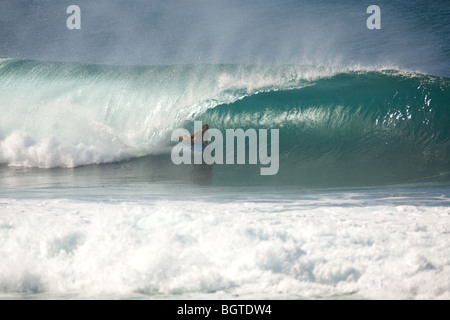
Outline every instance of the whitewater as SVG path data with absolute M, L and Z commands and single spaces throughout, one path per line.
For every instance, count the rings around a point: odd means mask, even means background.
M 221 194 L 221 201 L 213 200 L 201 193 L 178 199 L 168 196 L 162 199 L 93 201 L 67 200 L 63 199 L 31 200 L 1 199 L 2 216 L 0 227 L 2 240 L 1 295 L 43 298 L 79 298 L 228 299 L 265 299 L 270 298 L 309 299 L 314 298 L 449 299 L 448 267 L 450 214 L 448 193 L 444 199 L 438 188 L 431 197 L 426 197 L 417 205 L 410 205 L 407 197 L 423 192 L 407 190 L 395 195 L 388 192 L 372 191 L 303 194 L 300 198 L 295 195 L 252 197 Z
M 450 299 L 450 72 L 449 9 L 446 1 L 378 1 L 382 18 L 380 31 L 366 28 L 367 5 L 358 1 L 201 1 L 77 1 L 82 13 L 81 30 L 67 30 L 66 3 L 43 1 L 0 1 L 0 244 L 0 299 L 138 299 L 161 300 L 216 299 Z M 279 130 L 279 170 L 273 176 L 260 175 L 260 166 L 249 165 L 250 153 L 242 165 L 174 165 L 170 154 L 177 142 L 171 140 L 171 134 L 178 127 L 192 132 L 197 120 L 225 134 L 227 129 Z

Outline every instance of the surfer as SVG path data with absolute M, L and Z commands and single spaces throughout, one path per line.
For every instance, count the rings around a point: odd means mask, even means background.
M 193 149 L 195 144 L 196 145 L 202 145 L 202 144 L 207 147 L 208 143 L 209 134 L 206 132 L 209 128 L 208 124 L 204 124 L 201 130 L 199 130 L 193 133 L 190 137 L 190 138 L 186 136 L 180 136 L 179 139 L 184 141 L 186 143 L 190 142 L 191 149 Z

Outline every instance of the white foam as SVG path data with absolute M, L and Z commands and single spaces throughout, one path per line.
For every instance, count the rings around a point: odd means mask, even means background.
M 256 298 L 307 298 L 345 296 L 381 299 L 449 299 L 450 249 L 450 207 L 406 207 L 384 206 L 375 207 L 327 206 L 310 209 L 298 200 L 286 201 L 281 212 L 279 202 L 252 202 L 218 203 L 210 201 L 157 201 L 145 203 L 94 203 L 63 200 L 23 200 L 0 199 L 0 293 L 11 296 L 26 292 L 84 297 L 113 296 L 129 297 L 139 295 L 144 297 L 227 298 L 233 297 Z
M 24 132 L 16 131 L 3 140 L 0 140 L 0 163 L 5 163 L 14 166 L 49 168 L 62 167 L 67 168 L 71 168 L 83 165 L 92 164 L 109 163 L 125 159 L 129 157 L 125 151 L 121 150 L 99 150 L 92 146 L 87 146 L 83 144 L 72 145 L 58 141 L 58 139 L 54 137 L 47 138 L 42 141 L 36 141 Z

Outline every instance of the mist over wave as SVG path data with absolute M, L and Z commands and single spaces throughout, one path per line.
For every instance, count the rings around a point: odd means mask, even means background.
M 345 67 L 360 65 L 373 68 L 387 65 L 442 76 L 450 76 L 449 56 L 450 52 L 448 37 L 450 33 L 449 7 L 446 0 L 409 1 L 403 0 L 396 1 L 380 0 L 376 3 L 381 9 L 381 30 L 369 30 L 365 24 L 370 15 L 365 12 L 372 3 L 367 1 L 290 0 L 286 1 L 258 0 L 241 1 L 235 0 L 148 1 L 134 0 L 125 2 L 104 0 L 79 0 L 76 4 L 81 8 L 81 30 L 68 30 L 66 26 L 68 3 L 63 1 L 33 1 L 17 0 L 0 2 L 0 21 L 4 22 L 0 31 L 0 57 L 95 64 L 134 65 L 190 64 L 288 64 Z

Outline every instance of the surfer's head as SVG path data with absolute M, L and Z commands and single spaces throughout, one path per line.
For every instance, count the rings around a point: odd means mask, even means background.
M 202 130 L 203 132 L 209 129 L 209 128 L 208 124 L 204 124 L 206 125 L 203 125 Z

